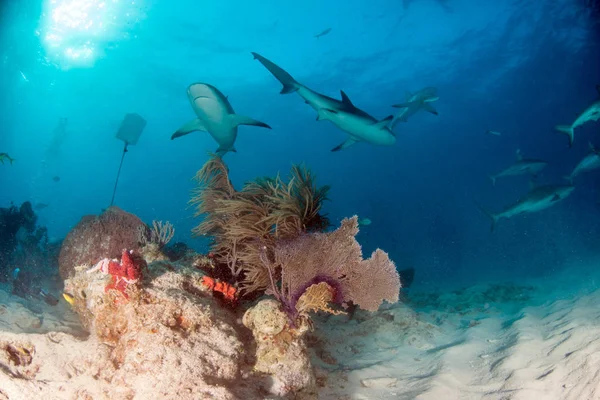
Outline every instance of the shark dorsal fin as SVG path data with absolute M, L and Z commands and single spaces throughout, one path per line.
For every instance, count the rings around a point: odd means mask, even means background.
M 340 90 L 341 98 L 343 100 L 341 100 L 343 104 L 351 109 L 352 109 L 356 108 L 351 101 L 347 95 L 343 90 Z
M 394 116 L 392 115 L 389 116 L 375 123 L 375 126 L 381 129 L 385 128 L 393 120 Z
M 521 153 L 521 151 L 522 150 L 518 149 L 516 151 L 516 159 L 520 161 L 524 158 L 523 157 Z

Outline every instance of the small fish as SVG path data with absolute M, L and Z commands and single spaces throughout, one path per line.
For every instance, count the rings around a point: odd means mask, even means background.
M 51 179 L 55 182 L 59 182 L 61 178 L 59 176 L 55 176 Z
M 314 37 L 318 39 L 319 38 L 322 36 L 324 36 L 331 32 L 332 28 L 328 28 L 324 30 L 318 34 L 314 36 Z
M 487 129 L 486 134 L 497 136 L 501 136 L 501 132 L 496 131 L 492 130 L 488 130 Z
M 15 160 L 16 159 L 11 158 L 8 153 L 0 153 L 0 163 L 4 164 L 4 161 L 7 160 L 9 161 L 11 165 L 12 165 Z
M 63 297 L 72 307 L 74 304 L 75 300 L 74 296 L 68 293 L 64 292 L 63 293 Z
M 20 268 L 15 268 L 12 273 L 12 276 L 13 280 L 16 280 L 19 274 L 20 270 Z
M 58 299 L 46 291 L 42 289 L 41 289 L 39 293 L 39 294 L 42 298 L 48 305 L 55 306 L 59 303 Z
M 367 226 L 371 224 L 373 222 L 368 218 L 359 218 L 358 221 L 358 225 L 361 226 Z
M 34 208 L 36 210 L 41 210 L 49 206 L 49 204 L 45 203 L 37 203 Z

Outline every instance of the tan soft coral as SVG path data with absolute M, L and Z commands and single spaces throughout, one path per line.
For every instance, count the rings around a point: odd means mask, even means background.
M 229 178 L 229 171 L 220 157 L 212 157 L 196 175 L 197 187 L 190 202 L 197 207 L 195 216 L 203 216 L 204 220 L 193 231 L 196 236 L 211 236 L 213 241 L 211 250 L 214 254 L 217 265 L 221 266 L 221 273 L 238 283 L 242 292 L 246 294 L 263 290 L 269 287 L 269 275 L 261 259 L 262 247 L 273 248 L 277 239 L 295 237 L 303 233 L 324 229 L 328 224 L 327 218 L 319 213 L 326 198 L 328 186 L 317 187 L 313 175 L 307 168 L 293 165 L 290 179 L 286 182 L 278 176 L 274 178 L 263 178 L 247 183 L 240 191 L 236 191 Z

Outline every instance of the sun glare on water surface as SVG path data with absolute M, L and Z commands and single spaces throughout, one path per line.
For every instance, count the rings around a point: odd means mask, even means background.
M 49 60 L 64 68 L 92 66 L 96 60 L 104 54 L 105 47 L 109 41 L 122 39 L 125 29 L 135 18 L 139 18 L 138 13 L 134 12 L 138 7 L 137 1 L 113 0 L 47 0 L 44 5 L 43 17 L 39 33 Z

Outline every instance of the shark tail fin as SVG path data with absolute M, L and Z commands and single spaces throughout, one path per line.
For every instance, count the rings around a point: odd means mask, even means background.
M 298 82 L 287 72 L 269 60 L 257 53 L 252 52 L 253 57 L 259 61 L 274 76 L 283 86 L 280 94 L 286 94 L 294 92 L 298 90 L 299 86 Z
M 487 210 L 478 204 L 476 204 L 480 211 L 487 215 L 491 220 L 490 232 L 494 232 L 499 218 L 497 215 Z
M 492 175 L 488 175 L 488 176 L 492 183 L 495 188 L 496 182 L 496 176 Z
M 572 127 L 573 126 L 565 125 L 557 125 L 556 127 L 555 125 L 555 130 L 561 133 L 566 134 L 569 138 L 569 147 L 572 147 L 574 140 L 574 131 Z

